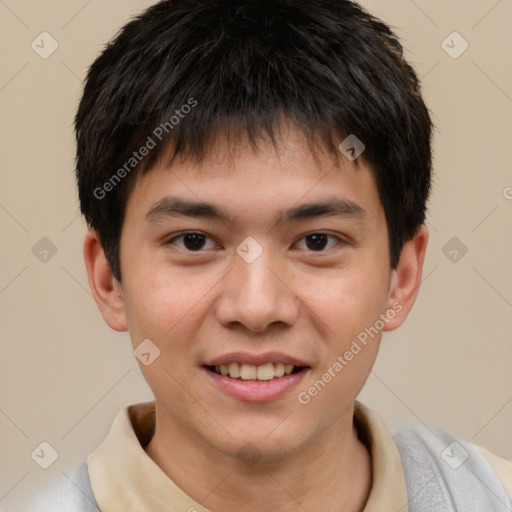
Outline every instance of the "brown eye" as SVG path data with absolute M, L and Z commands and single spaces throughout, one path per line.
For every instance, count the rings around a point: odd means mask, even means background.
M 187 233 L 182 233 L 175 236 L 166 243 L 166 245 L 173 244 L 178 240 L 182 239 L 182 244 L 176 244 L 176 245 L 182 249 L 190 251 L 195 252 L 199 251 L 204 248 L 205 244 L 209 237 L 202 233 L 196 232 L 185 232 Z
M 332 245 L 328 249 L 332 248 L 338 245 L 341 240 L 336 236 L 325 233 L 313 233 L 305 236 L 300 240 L 306 240 L 306 249 L 316 252 L 323 252 L 328 243 L 329 238 L 334 240 L 337 242 Z

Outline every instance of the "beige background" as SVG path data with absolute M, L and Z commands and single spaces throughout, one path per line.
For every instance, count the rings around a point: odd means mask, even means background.
M 36 484 L 62 471 L 92 451 L 106 434 L 115 413 L 124 405 L 152 398 L 131 353 L 128 335 L 115 333 L 104 324 L 89 291 L 82 256 L 82 241 L 86 226 L 79 215 L 73 174 L 74 140 L 71 126 L 87 67 L 126 19 L 153 3 L 148 0 L 0 0 L 0 54 L 2 65 L 0 78 L 1 160 L 0 219 L 2 233 L 0 283 L 1 330 L 0 441 L 0 508 L 13 511 Z M 422 421 L 436 424 L 512 460 L 512 178 L 510 155 L 512 127 L 511 0 L 366 0 L 362 4 L 395 27 L 423 81 L 425 96 L 437 127 L 435 145 L 435 181 L 429 215 L 430 239 L 422 288 L 414 310 L 405 325 L 396 332 L 385 334 L 379 358 L 360 399 L 390 421 Z M 30 456 L 41 441 L 48 441 L 60 455 L 50 469 L 42 470 Z M 48 59 L 42 59 L 31 47 L 31 43 L 42 32 L 47 30 L 60 46 Z M 441 43 L 455 30 L 470 44 L 468 50 L 455 60 L 444 51 Z M 42 263 L 31 250 L 45 236 L 57 247 L 57 254 Z M 455 263 L 443 253 L 443 247 L 456 236 L 469 251 Z

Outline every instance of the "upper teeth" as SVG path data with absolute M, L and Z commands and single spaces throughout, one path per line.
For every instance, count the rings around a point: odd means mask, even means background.
M 281 377 L 286 374 L 286 375 L 291 374 L 294 368 L 294 365 L 285 365 L 281 363 L 269 363 L 258 366 L 250 364 L 241 364 L 234 362 L 227 365 L 221 365 L 215 366 L 216 372 L 224 376 L 228 376 L 232 378 L 240 378 L 243 380 L 270 380 L 276 377 Z

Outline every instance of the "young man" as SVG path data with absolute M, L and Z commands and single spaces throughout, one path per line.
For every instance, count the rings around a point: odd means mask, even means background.
M 50 510 L 125 511 L 408 511 L 511 511 L 510 465 L 489 455 L 487 462 L 471 444 L 432 426 L 402 428 L 390 433 L 377 416 L 356 400 L 376 359 L 382 334 L 402 325 L 417 298 L 428 236 L 424 222 L 431 177 L 431 121 L 414 71 L 404 59 L 399 42 L 387 26 L 349 0 L 170 0 L 159 3 L 126 25 L 90 68 L 77 116 L 77 176 L 81 208 L 90 228 L 83 247 L 90 287 L 107 324 L 116 331 L 128 331 L 142 371 L 156 400 L 121 409 L 106 440 L 78 467 L 67 487 L 53 488 L 36 502 Z

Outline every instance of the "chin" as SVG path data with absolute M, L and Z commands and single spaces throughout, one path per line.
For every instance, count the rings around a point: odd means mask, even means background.
M 265 420 L 258 421 L 251 417 L 251 421 L 240 422 L 236 425 L 231 425 L 227 430 L 233 435 L 224 446 L 217 446 L 220 450 L 228 455 L 236 458 L 245 465 L 252 465 L 257 462 L 268 463 L 278 462 L 297 451 L 311 440 L 313 433 L 309 434 L 303 430 L 304 425 L 299 429 L 297 425 L 293 424 L 282 418 L 278 422 Z

